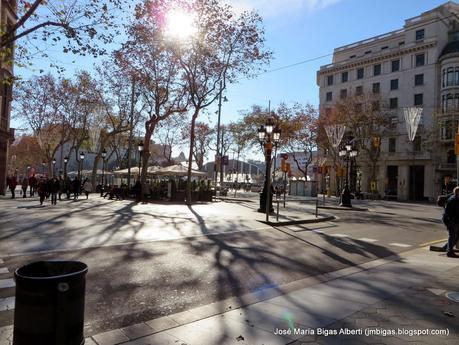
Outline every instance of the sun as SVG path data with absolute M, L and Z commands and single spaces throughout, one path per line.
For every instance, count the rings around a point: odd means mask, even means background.
M 197 30 L 196 23 L 196 19 L 194 13 L 185 11 L 180 9 L 171 9 L 166 15 L 166 33 L 169 37 L 180 40 L 184 40 L 188 39 L 192 37 L 196 34 Z

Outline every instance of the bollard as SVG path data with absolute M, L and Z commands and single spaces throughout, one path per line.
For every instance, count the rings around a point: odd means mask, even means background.
M 22 266 L 15 271 L 16 289 L 16 294 L 14 320 L 13 345 L 84 345 L 84 336 L 83 332 L 84 320 L 85 278 L 88 269 L 86 264 L 76 261 L 39 261 Z

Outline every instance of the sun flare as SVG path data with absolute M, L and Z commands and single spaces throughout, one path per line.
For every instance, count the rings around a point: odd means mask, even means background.
M 179 9 L 173 9 L 168 12 L 166 16 L 166 34 L 171 37 L 176 39 L 183 40 L 187 39 L 195 35 L 197 31 L 195 15 L 193 13 L 189 12 Z

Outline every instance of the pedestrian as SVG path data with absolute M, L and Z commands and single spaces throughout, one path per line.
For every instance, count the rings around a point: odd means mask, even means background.
M 49 192 L 51 196 L 51 203 L 52 205 L 56 205 L 57 203 L 57 195 L 59 191 L 59 182 L 57 178 L 55 177 L 53 177 L 53 178 L 49 180 Z
M 454 252 L 453 248 L 457 241 L 459 232 L 459 187 L 455 187 L 453 191 L 453 195 L 447 200 L 446 205 L 442 219 L 448 230 L 448 241 L 446 247 L 447 256 L 457 258 L 459 257 Z
M 140 180 L 137 180 L 133 188 L 135 196 L 136 202 L 140 202 L 141 200 L 142 187 L 141 184 Z
M 28 180 L 27 176 L 23 176 L 25 177 L 22 180 L 21 185 L 23 198 L 24 198 L 28 197 L 26 195 L 29 182 L 29 178 Z
M 32 197 L 34 196 L 37 185 L 37 180 L 35 176 L 35 174 L 33 174 L 29 179 L 30 192 L 30 196 Z
M 93 192 L 92 191 L 92 185 L 90 181 L 86 178 L 83 185 L 83 189 L 86 196 L 86 199 L 88 199 L 89 193 Z
M 8 186 L 11 192 L 12 196 L 11 198 L 14 199 L 15 197 L 15 189 L 17 185 L 17 179 L 16 175 L 12 175 L 14 176 L 10 176 L 8 180 L 7 179 Z
M 65 179 L 65 192 L 67 196 L 68 201 L 70 199 L 70 195 L 72 190 L 72 184 L 70 179 L 71 178 L 67 176 Z
M 65 185 L 65 181 L 60 174 L 59 178 L 58 183 L 59 181 L 59 200 L 62 200 L 61 196 L 66 193 Z
M 38 182 L 36 190 L 39 196 L 40 200 L 40 205 L 43 205 L 47 192 L 47 184 L 45 179 L 43 178 L 38 181 Z
M 74 200 L 78 200 L 78 197 L 80 193 L 81 183 L 80 185 L 80 181 L 77 176 L 76 176 L 72 182 L 72 187 L 74 196 L 73 198 Z

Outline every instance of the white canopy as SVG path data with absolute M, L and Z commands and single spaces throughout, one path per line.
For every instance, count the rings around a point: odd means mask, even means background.
M 164 176 L 168 175 L 175 176 L 186 176 L 188 173 L 188 167 L 183 166 L 179 164 L 178 165 L 174 165 L 157 169 L 154 173 L 155 175 Z M 207 174 L 208 173 L 196 170 L 192 169 L 191 174 L 193 176 L 206 176 Z

